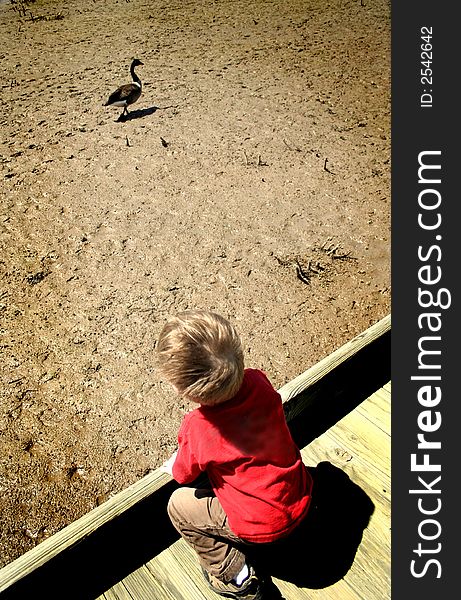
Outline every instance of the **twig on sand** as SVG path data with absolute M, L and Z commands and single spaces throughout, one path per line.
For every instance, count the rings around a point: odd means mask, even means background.
M 341 252 L 339 243 L 334 245 L 331 238 L 328 238 L 320 248 L 325 251 L 325 253 L 333 259 L 348 260 L 357 260 L 355 257 L 351 256 L 351 252 Z
M 304 283 L 309 284 L 310 282 L 310 277 L 308 273 L 308 272 L 310 265 L 310 261 L 307 271 L 304 270 L 301 266 L 298 260 L 296 258 L 295 264 L 296 268 L 296 272 L 298 279 L 299 279 Z
M 300 152 L 303 150 L 297 146 L 293 146 L 288 143 L 285 139 L 282 139 L 283 143 L 286 145 L 288 149 L 292 151 Z
M 256 163 L 254 162 L 250 162 L 250 161 L 247 154 L 245 150 L 244 149 L 242 150 L 245 157 L 246 163 L 247 166 L 254 165 L 259 167 L 262 166 L 268 166 L 268 163 L 262 160 L 261 156 L 262 155 L 258 154 L 258 158 Z
M 331 174 L 335 174 L 327 167 L 328 158 L 325 158 L 324 165 L 324 167 L 323 167 L 325 171 Z

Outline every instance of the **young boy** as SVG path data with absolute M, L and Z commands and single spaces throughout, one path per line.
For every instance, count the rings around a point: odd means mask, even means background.
M 157 346 L 160 372 L 181 396 L 200 406 L 185 415 L 178 434 L 178 451 L 162 466 L 181 484 L 191 484 L 201 473 L 206 472 L 212 489 L 198 489 L 194 487 L 181 487 L 173 493 L 168 505 L 168 512 L 173 524 L 180 534 L 196 550 L 205 577 L 211 588 L 220 595 L 232 598 L 249 599 L 262 598 L 262 586 L 252 565 L 248 563 L 245 553 L 250 544 L 273 542 L 290 534 L 305 517 L 309 508 L 312 489 L 312 480 L 293 441 L 285 420 L 281 398 L 262 371 L 244 368 L 243 353 L 240 340 L 233 326 L 223 317 L 208 311 L 186 311 L 169 320 L 161 331 Z

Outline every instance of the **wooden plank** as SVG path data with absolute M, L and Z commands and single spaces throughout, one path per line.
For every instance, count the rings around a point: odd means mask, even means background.
M 355 566 L 357 568 L 361 568 L 365 565 L 364 572 L 368 573 L 373 572 L 374 578 L 389 582 L 390 572 L 390 553 L 391 549 L 390 530 L 390 514 L 387 509 L 385 514 L 383 510 L 384 506 L 380 504 L 375 504 L 375 510 L 366 529 L 365 529 L 362 542 L 358 549 Z M 365 566 L 370 564 L 374 565 L 372 571 Z M 387 508 L 390 508 L 388 502 Z M 369 578 L 369 575 L 364 576 Z
M 307 447 L 302 450 L 303 460 L 308 464 L 316 464 L 321 460 L 327 459 L 341 468 L 369 495 L 375 506 L 375 510 L 365 531 L 353 565 L 344 579 L 353 591 L 354 598 L 377 599 L 387 598 L 390 593 L 390 500 L 389 496 L 390 478 L 390 440 L 389 435 L 390 407 L 388 386 L 387 390 L 379 391 L 373 395 L 351 414 L 346 416 L 332 428 Z M 328 591 L 332 593 L 332 598 L 345 598 L 345 590 L 336 596 L 335 586 L 331 586 Z M 315 591 L 310 590 L 310 598 L 316 598 Z M 386 494 L 381 486 L 385 484 Z M 380 410 L 376 410 L 377 403 Z
M 215 600 L 215 595 L 204 585 L 200 585 L 198 577 L 198 564 L 195 555 L 191 556 L 187 556 L 187 545 L 183 540 L 179 540 L 169 548 L 147 563 L 147 567 L 155 576 L 157 580 L 161 583 L 162 589 L 167 590 L 173 599 L 182 598 L 186 598 L 192 600 Z M 161 595 L 157 597 L 163 598 L 167 596 Z M 179 556 L 183 560 L 178 560 Z
M 168 598 L 168 592 L 152 571 L 145 565 L 144 565 L 127 576 L 122 581 L 123 584 L 134 599 L 142 598 L 142 600 L 158 600 L 158 598 Z
M 292 380 L 283 386 L 278 390 L 281 395 L 284 402 L 286 402 L 300 394 L 340 365 L 354 356 L 361 350 L 383 335 L 391 329 L 391 316 L 388 315 L 360 334 L 314 365 L 309 369 Z M 303 406 L 299 406 L 299 411 L 302 411 Z
M 125 587 L 122 582 L 116 584 L 96 600 L 137 600 L 136 596 L 134 597 L 129 593 Z
M 363 465 L 367 464 L 367 469 L 371 468 L 378 476 L 387 478 L 390 455 L 390 436 L 374 425 L 365 417 L 358 412 L 354 412 L 350 417 L 339 422 L 331 431 L 328 437 L 340 445 L 344 446 L 351 457 L 355 457 L 356 461 Z M 371 431 L 372 426 L 374 430 Z
M 210 589 L 205 581 L 198 562 L 196 553 L 187 543 L 182 540 L 180 540 L 170 547 L 172 555 L 176 562 L 179 570 L 186 573 L 193 581 L 197 588 L 200 594 L 200 598 L 208 600 L 216 600 L 216 594 Z M 185 597 L 189 598 L 189 594 Z
M 390 586 L 390 554 L 391 550 L 390 541 L 390 529 L 388 524 L 386 535 L 380 537 L 376 535 L 376 531 L 375 522 L 379 517 L 375 514 L 372 518 L 369 528 L 365 530 L 362 543 L 359 548 L 356 558 L 356 567 L 355 571 L 359 579 L 364 578 L 370 578 L 370 573 L 373 573 L 373 586 L 377 583 L 380 589 L 384 589 L 386 585 Z M 374 537 L 373 542 L 369 543 L 372 537 Z M 351 578 L 348 579 L 351 583 Z
M 390 435 L 390 411 L 389 413 L 390 393 L 383 389 L 378 391 L 369 398 L 369 407 L 365 411 L 362 406 L 357 407 L 357 412 L 361 414 L 373 424 L 380 428 L 388 435 Z
M 172 570 L 176 567 L 171 558 L 169 550 L 168 548 L 146 564 L 146 566 L 152 574 L 156 582 L 155 587 L 159 598 L 167 600 L 175 600 L 181 597 L 181 595 L 178 591 L 177 583 L 173 582 L 170 575 Z
M 353 568 L 347 573 L 347 582 L 355 592 L 357 597 L 366 600 L 385 600 L 390 597 L 390 569 L 384 570 L 377 561 L 376 555 L 366 552 L 367 547 L 366 543 L 362 543 L 361 548 L 361 555 L 357 557 Z

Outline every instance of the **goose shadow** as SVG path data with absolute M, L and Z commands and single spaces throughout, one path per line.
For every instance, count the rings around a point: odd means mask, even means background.
M 321 589 L 332 585 L 344 577 L 352 566 L 365 529 L 374 511 L 374 504 L 367 494 L 356 484 L 352 482 L 346 473 L 325 460 L 314 467 L 308 468 L 314 480 L 314 486 L 310 509 L 306 518 L 293 533 L 284 539 L 272 544 L 254 545 L 245 549 L 249 559 L 269 580 L 273 577 L 292 583 L 301 588 Z M 272 598 L 282 598 L 275 585 L 271 581 Z
M 154 114 L 158 109 L 159 111 L 161 107 L 153 106 L 148 108 L 135 110 L 131 111 L 127 114 L 122 113 L 119 117 L 115 122 L 124 122 L 145 117 Z

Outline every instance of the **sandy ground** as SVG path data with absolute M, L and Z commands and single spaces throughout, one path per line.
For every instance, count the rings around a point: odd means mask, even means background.
M 249 366 L 263 368 L 277 388 L 390 312 L 390 19 L 388 0 L 181 0 L 100 0 L 18 2 L 0 3 L 1 112 L 0 309 L 1 327 L 0 474 L 1 564 L 5 564 L 156 467 L 175 449 L 177 427 L 186 407 L 155 374 L 154 342 L 167 316 L 180 310 L 197 307 L 214 309 L 233 321 L 241 334 Z M 113 89 L 130 81 L 129 68 L 133 56 L 145 63 L 137 69 L 144 91 L 127 120 L 117 121 L 121 109 L 102 106 Z

